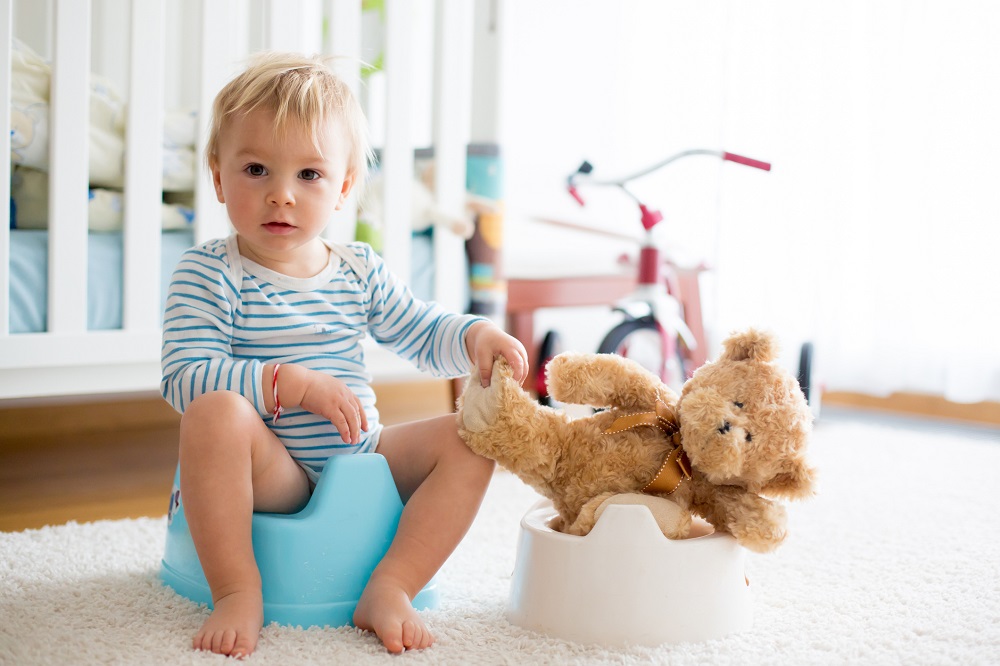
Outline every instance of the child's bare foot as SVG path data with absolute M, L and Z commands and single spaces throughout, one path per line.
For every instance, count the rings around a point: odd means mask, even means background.
M 403 589 L 390 583 L 370 582 L 364 591 L 353 616 L 353 622 L 357 628 L 375 632 L 388 650 L 393 653 L 400 653 L 406 650 L 420 649 L 428 647 L 433 644 L 434 638 L 413 607 L 407 594 Z
M 263 603 L 260 591 L 243 591 L 229 594 L 214 602 L 214 610 L 194 638 L 192 644 L 193 648 L 238 657 L 244 657 L 250 655 L 256 647 L 260 630 L 263 625 Z

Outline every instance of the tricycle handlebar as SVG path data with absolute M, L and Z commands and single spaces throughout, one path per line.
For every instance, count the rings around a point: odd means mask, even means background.
M 585 204 L 576 186 L 577 182 L 584 182 L 589 185 L 608 186 L 617 186 L 634 198 L 626 186 L 629 182 L 654 172 L 682 158 L 698 155 L 706 155 L 767 171 L 771 170 L 771 163 L 723 151 L 704 149 L 692 149 L 679 152 L 661 161 L 639 171 L 619 179 L 607 180 L 598 180 L 590 178 L 593 167 L 589 162 L 583 162 L 580 167 L 567 178 L 567 188 L 569 192 L 580 205 Z
M 771 165 L 770 163 L 750 158 L 727 152 L 722 152 L 722 159 L 738 163 L 767 171 L 771 171 Z

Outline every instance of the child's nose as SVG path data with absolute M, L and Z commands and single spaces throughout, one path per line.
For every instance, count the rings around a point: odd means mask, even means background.
M 274 188 L 268 193 L 268 202 L 273 205 L 279 206 L 294 205 L 295 199 L 293 189 L 288 185 L 280 182 L 275 184 Z

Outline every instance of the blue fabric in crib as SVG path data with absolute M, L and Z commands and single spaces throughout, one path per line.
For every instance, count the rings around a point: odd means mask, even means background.
M 25 333 L 44 332 L 47 328 L 48 232 L 44 230 L 10 230 L 10 333 Z M 88 236 L 88 330 L 114 330 L 122 327 L 123 293 L 123 238 L 121 232 L 90 232 Z M 412 242 L 411 289 L 419 299 L 431 300 L 434 290 L 433 238 L 428 233 L 414 233 Z M 162 312 L 170 278 L 182 253 L 194 245 L 193 232 L 189 230 L 163 232 L 161 239 L 161 283 L 160 308 Z
M 10 333 L 44 332 L 47 328 L 48 230 L 10 230 Z M 88 236 L 88 330 L 107 330 L 120 329 L 122 325 L 123 295 L 123 236 L 121 232 L 90 232 Z M 194 244 L 193 231 L 172 231 L 161 234 L 161 281 L 160 308 L 162 312 L 170 277 L 183 251 Z

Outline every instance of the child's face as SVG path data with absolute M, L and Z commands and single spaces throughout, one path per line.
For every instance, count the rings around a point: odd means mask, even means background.
M 340 121 L 318 130 L 315 145 L 308 129 L 289 124 L 285 132 L 276 136 L 274 132 L 274 113 L 266 110 L 256 110 L 245 116 L 233 118 L 220 132 L 217 159 L 212 168 L 214 184 L 219 201 L 226 204 L 229 217 L 241 239 L 241 252 L 245 247 L 259 263 L 284 265 L 308 262 L 315 258 L 319 247 L 317 239 L 335 211 L 342 207 L 353 184 L 353 175 L 347 175 L 348 143 Z

